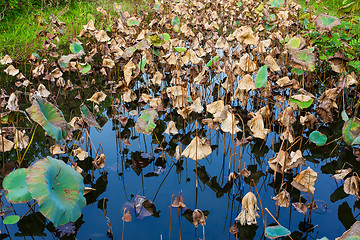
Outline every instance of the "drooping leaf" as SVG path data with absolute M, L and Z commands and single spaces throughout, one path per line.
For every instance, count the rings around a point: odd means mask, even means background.
M 290 99 L 290 101 L 291 103 L 295 103 L 302 109 L 310 107 L 313 102 L 313 99 L 305 95 L 300 94 L 298 95 L 293 95 Z
M 91 65 L 88 63 L 84 64 L 80 64 L 79 62 L 78 67 L 82 74 L 84 74 L 88 73 L 91 69 Z
M 80 107 L 80 112 L 81 110 L 82 117 L 86 123 L 90 126 L 95 127 L 99 129 L 101 129 L 100 125 L 99 125 L 94 116 L 85 104 L 82 104 Z
M 327 139 L 326 135 L 321 133 L 318 131 L 313 131 L 309 136 L 310 141 L 311 141 L 317 145 L 317 146 L 321 146 L 325 144 L 327 140 Z
M 140 133 L 143 133 L 148 135 L 152 133 L 156 126 L 155 120 L 158 116 L 157 111 L 154 109 L 147 109 L 142 111 L 141 110 L 141 114 L 138 120 L 135 125 L 136 130 Z
M 67 136 L 71 136 L 70 128 L 63 115 L 61 111 L 46 100 L 38 96 L 36 96 L 32 101 L 32 106 L 26 109 L 26 112 L 30 115 L 31 119 L 40 124 L 44 129 L 47 133 L 49 135 L 58 141 Z
M 56 227 L 60 225 L 65 224 L 71 221 L 74 222 L 80 217 L 82 208 L 86 206 L 86 201 L 83 195 L 84 190 L 83 177 L 70 166 L 66 164 L 61 160 L 58 160 L 51 157 L 38 160 L 36 163 L 29 167 L 29 172 L 26 179 L 29 191 L 34 199 L 36 199 L 39 205 L 39 211 L 50 220 L 51 220 Z
M 76 42 L 74 42 L 69 46 L 70 50 L 73 54 L 78 54 L 82 49 L 82 51 L 84 50 L 81 44 L 80 43 L 75 41 Z
M 288 49 L 292 52 L 300 50 L 306 45 L 305 40 L 304 41 L 303 37 L 299 36 L 295 36 L 293 37 L 288 41 L 286 45 L 287 49 Z
M 7 225 L 9 224 L 13 224 L 17 223 L 20 219 L 20 216 L 16 215 L 10 215 L 8 216 L 3 220 L 3 224 Z
M 265 237 L 269 238 L 270 239 L 276 239 L 282 237 L 289 236 L 291 233 L 288 229 L 280 225 L 276 225 L 278 226 L 270 226 L 265 229 Z
M 292 60 L 296 63 L 303 67 L 303 70 L 312 71 L 316 70 L 315 69 L 315 57 L 314 53 L 313 53 L 307 49 L 302 50 L 298 51 L 297 51 L 292 54 Z
M 174 50 L 177 52 L 185 52 L 186 50 L 186 48 L 182 47 L 174 47 Z
M 138 65 L 138 67 L 141 71 L 142 70 L 145 68 L 147 59 L 145 58 L 141 59 L 141 60 Z
M 322 14 L 315 19 L 315 26 L 318 31 L 323 32 L 328 32 L 332 30 L 332 28 L 336 26 L 341 24 L 341 20 L 338 18 L 333 16 Z
M 6 196 L 7 200 L 12 203 L 24 203 L 29 201 L 33 198 L 28 190 L 28 189 L 26 181 L 26 176 L 28 172 L 28 169 L 24 168 L 20 168 L 12 172 L 8 175 L 5 178 L 3 182 L 3 188 L 7 191 Z
M 360 119 L 356 117 L 354 117 L 349 119 L 344 123 L 344 125 L 342 131 L 342 135 L 345 142 L 350 145 L 359 145 L 360 143 Z
M 268 75 L 267 70 L 267 65 L 263 65 L 265 66 L 260 67 L 260 69 L 259 69 L 255 79 L 255 86 L 258 88 L 265 87 L 267 82 Z
M 168 33 L 165 33 L 158 35 L 166 41 L 169 41 L 170 39 L 170 35 Z
M 216 56 L 212 58 L 205 66 L 205 67 L 209 67 L 213 65 L 219 58 L 219 56 Z
M 172 22 L 173 29 L 175 32 L 179 32 L 180 30 L 180 20 L 178 16 L 177 15 L 173 17 Z

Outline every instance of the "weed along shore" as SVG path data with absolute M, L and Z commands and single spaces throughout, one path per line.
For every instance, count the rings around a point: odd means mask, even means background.
M 359 207 L 360 171 L 360 135 L 359 102 L 360 42 L 359 1 L 302 2 L 278 0 L 261 1 L 207 0 L 146 1 L 135 3 L 128 1 L 109 2 L 101 1 L 27 1 L 29 11 L 15 7 L 20 0 L 0 4 L 3 8 L 0 32 L 0 127 L 1 237 L 8 240 L 17 237 L 36 239 L 291 239 L 356 239 L 360 237 Z

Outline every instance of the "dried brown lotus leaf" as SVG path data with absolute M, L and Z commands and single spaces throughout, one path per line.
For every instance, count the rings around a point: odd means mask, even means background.
M 293 109 L 290 107 L 288 107 L 282 111 L 278 116 L 277 121 L 278 121 L 285 127 L 290 127 L 296 122 L 296 118 L 294 114 Z
M 241 57 L 239 61 L 239 65 L 242 71 L 247 72 L 254 72 L 257 68 L 256 63 L 253 61 L 251 59 L 248 53 L 246 53 Z
M 95 33 L 95 37 L 98 42 L 107 42 L 111 40 L 111 39 L 104 30 L 101 30 Z
M 271 39 L 266 39 L 268 40 L 264 40 L 260 41 L 258 45 L 257 46 L 256 50 L 260 53 L 266 53 L 266 48 L 268 48 L 271 44 Z
M 1 65 L 10 64 L 13 62 L 10 56 L 8 55 L 6 55 L 0 59 L 0 63 Z
M 239 221 L 242 226 L 247 224 L 248 225 L 257 224 L 256 217 L 260 217 L 258 213 L 259 209 L 257 205 L 257 201 L 256 197 L 252 192 L 248 192 L 243 198 L 242 200 L 241 211 L 239 215 L 235 218 L 235 221 Z
M 204 109 L 201 102 L 201 98 L 199 97 L 194 100 L 192 105 L 191 106 L 192 111 L 198 113 L 202 113 Z
M 204 82 L 205 77 L 204 74 L 206 70 L 206 68 L 202 68 L 204 69 L 194 78 L 194 83 L 198 84 L 199 85 L 204 83 L 205 81 Z
M 91 101 L 97 104 L 99 104 L 105 100 L 107 96 L 106 94 L 101 91 L 99 92 L 94 93 L 90 99 L 86 99 L 89 101 Z
M 229 49 L 230 48 L 229 44 L 223 36 L 221 36 L 217 41 L 215 45 L 215 48 L 224 49 L 225 51 Z
M 249 177 L 251 175 L 251 171 L 247 170 L 249 169 L 244 168 L 239 172 L 239 176 L 243 176 L 245 178 Z
M 255 138 L 265 139 L 268 133 L 269 133 L 269 129 L 265 129 L 264 127 L 264 123 L 263 118 L 261 115 L 262 114 L 257 113 L 253 118 L 249 120 L 247 124 Z
M 18 130 L 16 130 L 14 136 L 14 148 L 16 149 L 20 149 L 20 150 L 24 149 L 28 146 L 29 142 L 29 138 L 25 133 Z
M 237 89 L 242 89 L 247 91 L 251 90 L 256 89 L 256 86 L 255 86 L 253 78 L 252 79 L 251 75 L 247 74 L 241 78 L 238 82 L 237 87 Z
M 83 25 L 84 30 L 87 31 L 95 31 L 96 29 L 94 25 L 94 22 L 91 18 L 88 23 L 85 25 Z
M 103 154 L 98 155 L 93 162 L 93 164 L 97 169 L 101 169 L 105 167 L 105 160 L 106 162 L 105 154 L 101 153 Z
M 287 164 L 286 166 L 286 170 L 287 170 L 299 167 L 300 166 L 306 166 L 305 160 L 302 155 L 302 153 L 300 149 L 299 149 L 294 152 L 292 151 L 290 154 L 290 160 Z
M 236 29 L 233 34 L 237 40 L 238 41 L 247 45 L 256 45 L 258 42 L 259 38 L 254 36 L 254 32 L 252 31 L 251 27 L 247 26 L 243 26 L 241 27 Z
M 343 180 L 351 171 L 352 173 L 352 169 L 350 168 L 346 168 L 348 169 L 340 169 L 335 171 L 336 175 L 335 173 L 332 177 L 338 180 Z
M 280 138 L 282 140 L 286 140 L 290 142 L 291 143 L 295 142 L 294 141 L 294 137 L 290 127 L 286 127 L 286 129 L 281 133 Z
M 335 240 L 348 240 L 353 239 L 355 240 L 359 238 L 360 234 L 360 221 L 356 221 L 346 232 L 344 232 L 342 236 L 338 238 L 335 238 Z
M 314 194 L 315 189 L 314 185 L 318 178 L 318 174 L 309 167 L 305 170 L 304 170 L 297 175 L 293 180 L 291 184 L 294 187 L 301 191 L 309 193 Z
M 80 174 L 82 174 L 83 170 L 83 169 L 78 166 L 76 162 L 75 164 L 72 164 L 71 166 L 74 170 Z
M 136 65 L 130 60 L 124 67 L 124 77 L 127 84 L 128 85 L 129 85 L 132 79 L 132 74 L 135 69 L 136 69 Z
M 231 113 L 229 113 L 225 119 L 225 120 L 222 121 L 221 126 L 221 130 L 225 132 L 229 132 L 231 134 L 235 134 L 241 131 L 241 129 L 237 127 L 237 125 L 239 122 L 239 121 L 235 119 L 235 115 Z
M 134 101 L 137 97 L 135 93 L 130 89 L 127 89 L 122 96 L 123 101 L 128 103 Z
M 166 60 L 168 64 L 172 65 L 176 65 L 177 63 L 177 59 L 174 53 L 172 53 L 168 56 L 164 56 L 164 57 Z
M 269 159 L 268 163 L 269 163 L 270 168 L 276 172 L 278 172 L 282 173 L 286 164 L 288 160 L 289 155 L 288 154 L 286 151 L 280 150 L 275 156 L 274 158 Z
M 202 121 L 202 125 L 203 124 L 209 125 L 208 126 L 209 129 L 218 130 L 219 126 L 219 124 L 215 123 L 213 119 L 209 118 L 205 119 L 203 119 Z
M 38 95 L 42 96 L 40 97 L 47 98 L 50 94 L 50 93 L 43 84 L 40 84 L 38 87 L 37 91 Z
M 102 63 L 104 67 L 113 68 L 115 65 L 115 63 L 110 57 L 106 56 L 103 60 L 103 61 Z
M 271 198 L 277 202 L 274 203 L 278 206 L 288 208 L 290 203 L 290 194 L 284 189 L 274 197 Z
M 318 121 L 316 117 L 312 114 L 308 112 L 306 112 L 305 116 L 300 116 L 300 124 L 302 125 L 306 125 L 312 127 L 310 128 L 314 128 L 315 125 L 318 124 Z
M 10 110 L 11 111 L 19 111 L 18 100 L 18 99 L 15 93 L 11 93 L 9 99 L 8 98 L 8 103 L 6 107 L 6 109 Z
M 206 220 L 206 217 L 203 212 L 199 209 L 195 209 L 192 214 L 193 222 L 193 223 L 196 228 L 199 224 L 202 225 L 206 225 L 205 218 Z
M 206 138 L 201 139 L 197 136 L 195 136 L 193 140 L 190 143 L 185 149 L 182 153 L 181 155 L 192 159 L 196 161 L 202 159 L 206 157 L 212 153 L 212 150 L 208 143 L 207 144 Z
M 59 144 L 55 144 L 57 145 L 52 145 L 50 148 L 50 150 L 51 154 L 55 155 L 59 154 L 63 154 L 65 153 Z
M 174 121 L 169 121 L 169 122 L 165 131 L 164 132 L 169 135 L 172 134 L 178 134 L 178 129 L 177 129 Z
M 8 66 L 4 71 L 5 73 L 11 76 L 14 76 L 18 74 L 19 72 L 19 70 L 17 69 L 12 65 Z
M 344 183 L 344 192 L 351 195 L 356 195 L 357 197 L 359 196 L 360 184 L 360 178 L 358 176 L 354 175 L 354 176 L 347 178 Z
M 200 63 L 202 59 L 197 57 L 196 53 L 191 49 L 188 49 L 185 53 L 181 58 L 182 64 L 185 65 L 183 64 L 187 65 L 191 62 L 192 64 L 196 64 Z
M 5 138 L 1 135 L 0 136 L 0 152 L 5 152 L 9 151 L 13 148 L 14 144 L 13 142 Z
M 306 215 L 307 209 L 308 209 L 306 205 L 304 203 L 300 202 L 294 202 L 296 203 L 292 203 L 292 205 L 298 212 L 303 214 Z
M 74 156 L 79 158 L 80 161 L 82 161 L 86 158 L 88 157 L 88 152 L 84 151 L 83 149 L 79 147 L 80 148 L 75 149 L 74 152 Z
M 189 107 L 186 107 L 182 109 L 178 109 L 177 112 L 177 113 L 183 117 L 185 120 L 192 111 L 192 107 L 191 106 L 187 106 Z
M 279 66 L 276 62 L 274 58 L 270 55 L 267 55 L 265 59 L 265 64 L 268 64 L 269 67 L 272 72 L 276 72 L 281 70 Z
M 87 187 L 85 187 L 83 195 L 86 195 L 88 193 L 97 190 L 95 188 Z
M 151 81 L 153 85 L 161 85 L 162 82 L 163 74 L 158 71 L 154 74 L 154 75 L 152 79 L 151 80 Z
M 212 103 L 207 105 L 206 107 L 206 111 L 212 114 L 213 114 L 214 118 L 219 118 L 222 112 L 225 107 L 225 105 L 223 101 L 224 100 L 219 100 L 217 101 L 216 101 Z
M 280 79 L 276 81 L 276 84 L 280 86 L 280 87 L 284 87 L 292 85 L 292 83 L 290 79 L 288 78 L 290 77 L 285 76 L 287 77 L 280 78 Z

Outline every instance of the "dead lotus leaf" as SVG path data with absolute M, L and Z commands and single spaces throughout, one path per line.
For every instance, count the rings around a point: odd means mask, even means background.
M 290 154 L 290 160 L 287 164 L 286 166 L 286 170 L 296 168 L 300 166 L 306 166 L 305 160 L 302 155 L 302 153 L 300 149 L 299 149 L 294 152 L 292 151 Z
M 270 55 L 267 55 L 265 59 L 265 64 L 268 64 L 269 67 L 272 72 L 276 72 L 281 70 L 279 66 L 276 62 L 274 58 Z
M 1 65 L 10 64 L 13 62 L 10 56 L 8 55 L 6 55 L 0 59 L 0 63 Z
M 248 91 L 251 90 L 256 89 L 256 86 L 255 86 L 253 78 L 252 79 L 251 75 L 247 74 L 241 78 L 238 82 L 237 89 L 240 89 Z
M 0 136 L 0 152 L 5 152 L 9 151 L 13 148 L 14 144 L 13 142 L 5 138 L 1 135 Z
M 80 148 L 75 149 L 74 152 L 74 156 L 79 158 L 80 161 L 82 161 L 86 158 L 88 157 L 88 152 L 84 151 L 83 149 L 79 147 Z
M 38 87 L 37 91 L 38 95 L 42 96 L 40 97 L 47 98 L 50 94 L 50 93 L 43 84 L 40 84 Z
M 288 154 L 286 151 L 280 150 L 276 155 L 274 158 L 272 158 L 268 161 L 270 168 L 276 172 L 282 173 L 285 170 L 289 155 Z
M 24 149 L 28 146 L 29 142 L 29 138 L 24 132 L 17 130 L 16 129 L 14 136 L 14 148 L 16 149 L 20 149 L 20 150 Z
M 93 164 L 97 169 L 101 169 L 105 167 L 105 160 L 106 162 L 105 154 L 101 153 L 103 154 L 98 155 L 93 162 Z
M 264 123 L 262 115 L 258 113 L 256 113 L 254 117 L 250 120 L 247 123 L 249 127 L 255 138 L 265 139 L 268 133 L 269 133 L 269 129 L 265 129 L 264 127 Z
M 136 69 L 136 65 L 130 60 L 124 67 L 124 74 L 125 80 L 127 84 L 128 86 L 129 84 L 132 79 L 132 72 Z
M 104 56 L 103 63 L 102 61 L 104 67 L 113 68 L 115 65 L 115 63 L 110 57 L 106 56 L 105 58 Z
M 276 81 L 276 84 L 280 86 L 280 87 L 284 87 L 292 85 L 292 83 L 290 79 L 288 78 L 290 77 L 285 76 L 287 77 L 283 77 Z
M 59 154 L 63 154 L 65 153 L 59 144 L 55 144 L 57 145 L 52 145 L 50 148 L 50 150 L 51 154 L 55 155 Z
M 3 71 L 7 74 L 13 76 L 17 75 L 19 72 L 19 70 L 17 69 L 12 65 L 9 66 Z
M 352 173 L 352 169 L 350 168 L 346 168 L 348 169 L 343 169 L 337 170 L 335 171 L 336 175 L 335 173 L 332 177 L 338 180 L 343 180 L 351 171 Z
M 301 191 L 309 193 L 314 194 L 315 189 L 314 185 L 318 178 L 318 174 L 309 167 L 307 169 L 299 173 L 293 180 L 291 184 L 294 187 Z
M 342 236 L 338 238 L 334 239 L 337 240 L 342 240 L 353 239 L 355 240 L 359 238 L 360 234 L 360 221 L 356 221 L 346 232 L 344 232 Z
M 358 176 L 354 175 L 353 176 L 346 179 L 344 183 L 344 192 L 351 195 L 355 195 L 358 199 L 359 195 L 360 185 L 360 178 Z
M 258 42 L 259 38 L 254 36 L 254 32 L 252 31 L 251 27 L 247 26 L 243 26 L 241 27 L 236 29 L 233 34 L 234 36 L 240 43 L 244 43 L 246 45 L 256 45 Z
M 93 94 L 91 98 L 90 98 L 86 100 L 91 101 L 97 104 L 99 104 L 105 100 L 107 96 L 106 94 L 101 91 L 99 92 L 97 92 Z
M 235 134 L 241 131 L 241 129 L 236 125 L 240 122 L 236 119 L 235 120 L 235 115 L 232 113 L 228 114 L 224 121 L 222 121 L 220 129 L 225 132 L 229 132 L 231 134 Z
M 248 192 L 243 198 L 242 200 L 241 211 L 239 215 L 235 218 L 235 221 L 239 221 L 242 226 L 246 224 L 248 225 L 257 224 L 256 217 L 260 217 L 258 213 L 259 209 L 257 205 L 257 201 L 256 197 L 252 192 Z
M 199 224 L 201 225 L 205 225 L 206 223 L 205 221 L 206 217 L 203 212 L 199 209 L 195 209 L 192 214 L 193 222 L 193 223 L 196 228 Z
M 255 62 L 251 60 L 251 58 L 248 53 L 246 53 L 240 58 L 239 63 L 238 63 L 241 70 L 245 72 L 254 72 L 257 68 L 256 64 Z
M 184 56 L 181 57 L 182 64 L 185 65 L 183 64 L 187 65 L 191 62 L 192 64 L 196 64 L 200 63 L 202 59 L 197 57 L 196 53 L 191 49 L 188 49 L 184 55 Z
M 94 25 L 94 22 L 91 18 L 88 23 L 85 25 L 83 25 L 84 30 L 87 31 L 95 31 L 96 29 Z
M 169 135 L 172 134 L 178 134 L 178 129 L 177 129 L 174 121 L 169 121 L 169 122 L 165 131 L 165 133 Z
M 161 85 L 162 81 L 163 75 L 161 72 L 157 71 L 154 75 L 152 79 L 151 80 L 152 84 L 155 85 Z
M 206 157 L 212 153 L 212 150 L 210 146 L 207 142 L 207 139 L 205 138 L 201 139 L 197 136 L 194 137 L 194 138 L 181 154 L 182 156 L 190 158 L 196 161 L 202 159 Z
M 123 101 L 128 103 L 134 101 L 137 97 L 135 93 L 130 89 L 127 89 L 122 96 L 122 99 Z
M 220 100 L 216 101 L 212 103 L 207 105 L 206 107 L 206 111 L 212 114 L 213 114 L 214 118 L 219 118 L 225 106 L 224 102 L 222 101 L 224 100 Z
M 9 98 L 8 103 L 6 107 L 6 109 L 7 109 L 11 111 L 19 111 L 18 100 L 18 99 L 15 93 L 11 93 L 10 97 Z
M 111 40 L 111 39 L 104 30 L 101 30 L 97 32 L 96 31 L 95 36 L 96 40 L 100 42 L 107 42 Z
M 294 202 L 296 203 L 292 203 L 292 205 L 298 212 L 303 214 L 306 215 L 307 209 L 308 209 L 306 205 L 304 203 L 300 202 Z
M 277 202 L 274 203 L 278 206 L 288 208 L 290 203 L 290 194 L 284 189 L 274 197 L 271 198 Z

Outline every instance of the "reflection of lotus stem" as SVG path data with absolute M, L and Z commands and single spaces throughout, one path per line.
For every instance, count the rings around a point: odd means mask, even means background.
M 125 222 L 123 217 L 123 223 L 122 236 L 122 240 L 124 240 L 124 236 L 125 226 Z M 123 214 L 125 217 L 125 212 L 127 208 L 124 208 L 124 212 Z
M 178 208 L 178 213 L 179 227 L 179 236 L 180 240 L 181 240 L 181 226 L 180 219 L 180 215 L 179 206 Z
M 20 219 L 22 219 L 26 214 L 30 212 L 30 210 L 34 207 L 37 202 L 36 200 L 30 207 L 28 211 L 27 212 L 23 214 L 23 217 L 22 215 Z
M 171 227 L 172 221 L 171 223 L 172 217 L 172 205 L 171 207 L 173 198 L 174 195 L 172 195 L 170 205 L 170 219 L 169 234 L 169 240 L 171 239 Z
M 205 229 L 204 225 L 206 224 L 202 224 L 203 230 L 203 240 L 205 240 Z
M 21 164 L 23 161 L 26 154 L 28 150 L 31 145 L 32 141 L 33 141 L 36 130 L 39 124 L 37 124 L 34 129 L 31 139 L 24 153 L 20 162 L 19 163 L 19 169 L 21 165 Z
M 251 183 L 253 183 L 254 187 L 256 191 L 257 195 L 258 196 L 261 209 L 261 211 L 263 219 L 264 231 L 266 227 L 266 214 L 264 214 L 264 212 L 261 199 L 259 194 L 254 180 L 252 179 L 251 178 Z M 251 186 L 251 184 L 249 185 Z

